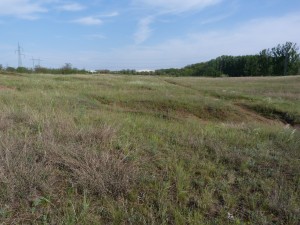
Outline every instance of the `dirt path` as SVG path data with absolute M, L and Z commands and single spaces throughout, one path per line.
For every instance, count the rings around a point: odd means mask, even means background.
M 283 126 L 289 125 L 290 126 L 299 131 L 300 131 L 300 124 L 292 124 L 286 121 L 284 121 L 276 119 L 268 118 L 262 115 L 254 110 L 252 110 L 244 106 L 234 102 L 230 102 L 241 114 L 245 115 L 245 117 L 249 119 L 249 118 L 263 123 L 271 125 L 272 124 L 279 124 Z M 192 87 L 188 85 L 178 83 L 174 81 L 166 80 L 168 79 L 163 79 L 163 81 L 169 84 L 178 86 L 182 88 L 187 88 L 198 92 L 204 95 L 208 95 L 210 97 L 214 99 L 221 99 L 217 97 L 206 93 L 204 93 L 199 90 Z
M 3 90 L 15 90 L 15 88 L 5 86 L 1 85 L 0 86 L 0 91 Z
M 285 125 L 281 121 L 272 119 L 265 117 L 262 115 L 258 113 L 253 110 L 251 110 L 241 105 L 235 103 L 234 106 L 234 107 L 238 108 L 239 111 L 245 115 L 258 121 L 268 124 L 273 124 L 275 123 Z

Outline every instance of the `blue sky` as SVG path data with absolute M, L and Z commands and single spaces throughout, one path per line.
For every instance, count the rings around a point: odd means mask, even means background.
M 66 63 L 71 63 L 74 67 L 89 69 L 135 69 L 139 70 L 178 67 L 211 59 L 221 55 L 231 55 L 254 54 L 265 48 L 268 48 L 287 41 L 295 42 L 300 46 L 300 0 L 294 0 L 134 0 L 11 0 L 0 0 L 0 65 L 17 67 L 17 56 L 15 52 L 19 41 L 24 51 L 23 66 L 33 67 L 32 58 L 41 59 L 41 66 L 60 68 Z

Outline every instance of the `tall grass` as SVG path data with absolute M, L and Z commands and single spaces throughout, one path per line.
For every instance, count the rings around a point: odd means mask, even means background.
M 296 103 L 300 98 L 300 93 L 296 86 L 300 84 L 300 77 L 276 78 L 207 79 L 128 76 L 94 76 L 0 75 L 0 172 L 0 223 L 7 224 L 297 224 L 300 219 L 299 191 L 300 179 L 300 133 L 295 127 L 300 111 Z M 274 114 L 275 109 L 296 118 L 292 124 Z M 257 105 L 274 109 L 262 112 Z

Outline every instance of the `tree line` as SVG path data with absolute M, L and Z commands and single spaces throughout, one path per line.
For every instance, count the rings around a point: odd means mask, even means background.
M 138 71 L 130 69 L 117 71 L 103 70 L 99 70 L 91 72 L 84 69 L 80 69 L 74 68 L 69 62 L 60 68 L 56 69 L 42 67 L 38 66 L 33 69 L 29 69 L 24 67 L 20 67 L 16 68 L 10 67 L 5 68 L 0 65 L 0 71 L 23 73 L 36 73 L 59 74 L 82 74 L 97 73 L 108 74 L 153 75 L 184 76 L 209 76 L 213 77 L 228 76 L 234 77 L 247 76 L 268 76 L 295 75 L 300 74 L 300 59 L 299 48 L 296 43 L 288 42 L 284 44 L 279 44 L 275 47 L 269 49 L 265 49 L 254 55 L 232 56 L 224 55 L 208 61 L 190 65 L 180 69 L 173 68 L 156 70 L 154 71 Z
M 243 76 L 269 76 L 292 75 L 300 74 L 300 59 L 299 48 L 296 43 L 288 42 L 284 44 L 278 44 L 277 46 L 270 49 L 263 49 L 260 53 L 255 55 L 233 56 L 228 56 L 224 55 L 206 62 L 189 65 L 181 69 L 163 69 L 155 71 L 155 74 L 179 76 L 213 76 L 211 77 L 228 76 L 236 77 Z
M 1 64 L 0 67 L 0 71 L 4 72 L 13 73 L 33 73 L 52 74 L 59 75 L 64 74 L 62 75 L 75 74 L 88 74 L 91 72 L 84 69 L 79 69 L 72 67 L 72 64 L 70 63 L 65 63 L 65 65 L 60 68 L 49 68 L 38 66 L 32 69 L 24 67 L 18 67 L 16 68 L 12 67 L 8 67 L 4 68 Z

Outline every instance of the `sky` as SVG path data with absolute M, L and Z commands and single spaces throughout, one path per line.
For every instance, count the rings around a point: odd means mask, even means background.
M 66 63 L 70 63 L 76 68 L 89 70 L 100 69 L 118 70 L 123 69 L 150 70 L 164 68 L 178 68 L 191 64 L 206 61 L 222 55 L 234 55 L 255 54 L 266 48 L 270 48 L 288 41 L 294 42 L 300 45 L 300 0 L 294 0 L 133 0 L 0 0 L 0 63 L 5 67 L 9 66 L 18 67 L 18 56 L 16 52 L 19 42 L 22 49 L 22 66 L 30 68 L 39 64 L 44 67 L 59 68 Z

